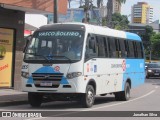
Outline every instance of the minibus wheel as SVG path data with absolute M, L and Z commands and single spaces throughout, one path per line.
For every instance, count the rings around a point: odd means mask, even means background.
M 130 96 L 130 86 L 128 82 L 126 82 L 124 91 L 118 92 L 115 93 L 115 99 L 118 101 L 125 101 L 129 100 Z
M 89 108 L 93 106 L 95 98 L 95 93 L 94 89 L 92 85 L 87 85 L 86 89 L 86 93 L 82 96 L 82 103 L 84 107 Z
M 28 95 L 28 100 L 29 104 L 33 107 L 40 107 L 41 105 L 43 96 L 37 93 L 35 93 L 29 92 Z

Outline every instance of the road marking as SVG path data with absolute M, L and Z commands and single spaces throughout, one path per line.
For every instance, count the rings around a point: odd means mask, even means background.
M 64 115 L 72 114 L 77 113 L 84 111 L 90 111 L 98 109 L 111 107 L 124 104 L 127 103 L 128 103 L 141 99 L 150 95 L 156 91 L 154 90 L 153 90 L 148 93 L 144 95 L 134 99 L 127 101 L 123 102 L 110 105 L 106 105 L 106 106 L 99 107 L 88 109 L 81 110 L 79 111 L 66 113 L 60 114 L 55 115 L 46 117 L 39 118 L 27 119 L 28 120 L 33 120 L 42 119 L 50 117 L 58 117 Z
M 155 86 L 155 89 L 159 88 L 159 86 Z
M 143 98 L 150 95 L 151 94 L 155 92 L 155 90 L 152 90 L 152 91 L 144 95 L 134 99 L 127 101 L 125 101 L 123 102 L 110 105 L 103 106 L 101 107 L 93 108 L 85 110 L 82 111 L 89 111 L 98 109 L 111 107 L 123 104 L 132 102 Z

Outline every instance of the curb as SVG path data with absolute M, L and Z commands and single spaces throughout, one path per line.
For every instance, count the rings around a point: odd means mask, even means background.
M 12 106 L 19 105 L 28 104 L 28 100 L 22 100 L 20 101 L 10 101 L 4 102 L 0 102 L 0 107 Z

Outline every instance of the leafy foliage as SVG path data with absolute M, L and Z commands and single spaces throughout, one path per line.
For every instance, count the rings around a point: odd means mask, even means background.
M 123 15 L 122 15 L 119 13 L 114 13 L 112 16 L 112 21 L 111 25 L 112 23 L 112 28 L 120 30 L 124 30 L 128 28 L 128 26 L 129 22 L 127 16 Z
M 158 59 L 160 59 L 160 33 L 156 34 L 155 34 L 151 37 L 152 49 L 152 54 L 153 58 Z
M 110 20 L 112 20 L 113 6 L 113 0 L 108 0 L 107 5 L 107 19 L 108 23 L 107 21 L 107 26 L 112 28 L 112 21 Z M 117 1 L 121 4 L 126 2 L 126 0 L 119 0 Z M 119 27 L 121 26 L 117 26 L 117 29 L 121 28 Z
M 156 33 L 153 32 L 153 28 L 152 27 L 147 25 L 147 27 L 146 25 L 144 29 L 145 33 L 145 34 L 140 35 L 142 39 L 144 46 L 145 52 L 147 59 L 149 59 L 149 55 L 151 50 L 151 37 Z
M 127 1 L 125 0 L 119 0 L 117 1 L 121 4 L 122 2 L 123 4 Z

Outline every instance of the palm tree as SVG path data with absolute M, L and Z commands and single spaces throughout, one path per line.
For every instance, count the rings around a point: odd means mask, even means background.
M 97 0 L 97 7 L 100 8 L 102 6 L 103 2 L 103 0 Z
M 107 5 L 107 25 L 108 27 L 112 27 L 111 23 L 113 10 L 113 0 L 108 0 Z M 115 0 L 119 2 L 119 4 L 125 3 L 127 1 L 125 0 Z
M 80 8 L 82 6 L 83 0 L 80 0 L 79 4 L 80 2 Z

